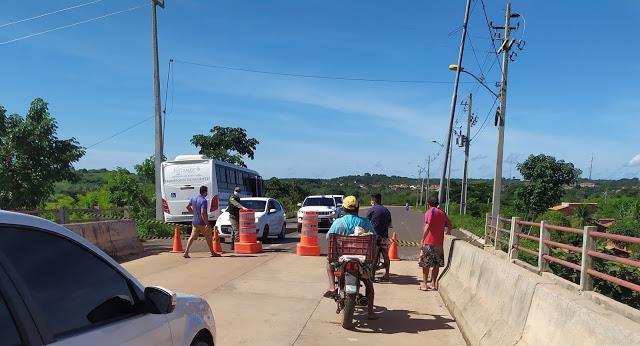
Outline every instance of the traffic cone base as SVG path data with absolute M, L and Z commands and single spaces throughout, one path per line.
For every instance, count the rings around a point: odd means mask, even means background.
M 299 256 L 320 256 L 320 251 L 321 251 L 319 246 L 307 245 L 303 245 L 299 243 L 297 245 L 296 254 Z
M 179 225 L 176 225 L 175 228 L 173 242 L 173 246 L 171 252 L 172 253 L 180 253 L 184 252 L 182 245 Z
M 253 254 L 262 252 L 262 245 L 260 242 L 250 243 L 244 243 L 240 242 L 234 244 L 235 249 L 234 252 L 240 254 Z

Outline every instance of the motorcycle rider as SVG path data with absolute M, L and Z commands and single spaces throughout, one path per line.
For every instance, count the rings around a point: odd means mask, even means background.
M 369 220 L 358 216 L 359 208 L 358 199 L 354 196 L 347 196 L 343 201 L 344 216 L 334 221 L 326 237 L 329 238 L 329 234 L 333 233 L 341 235 L 350 235 L 355 233 L 358 227 L 362 228 L 365 232 L 369 232 L 377 235 L 373 226 Z M 366 295 L 368 299 L 368 319 L 376 319 L 378 318 L 374 311 L 374 291 L 372 278 L 374 277 L 372 272 L 368 279 L 363 280 L 366 287 Z M 329 281 L 329 285 L 325 297 L 332 297 L 335 293 L 335 284 L 334 271 L 332 265 L 328 261 L 326 268 Z

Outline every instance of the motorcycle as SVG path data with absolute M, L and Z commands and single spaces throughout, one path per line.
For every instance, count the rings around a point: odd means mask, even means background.
M 329 259 L 333 263 L 336 291 L 334 298 L 337 304 L 336 314 L 343 313 L 342 318 L 342 327 L 350 330 L 353 326 L 353 317 L 356 306 L 367 306 L 369 302 L 367 296 L 367 292 L 363 295 L 360 290 L 363 283 L 371 279 L 367 267 L 372 264 L 373 254 L 373 249 L 376 248 L 375 240 L 375 236 L 343 236 L 331 234 L 329 241 Z

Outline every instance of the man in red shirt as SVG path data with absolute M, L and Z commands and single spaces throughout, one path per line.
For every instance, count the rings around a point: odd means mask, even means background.
M 440 267 L 444 267 L 444 254 L 443 250 L 444 234 L 450 234 L 451 223 L 445 212 L 438 208 L 439 202 L 437 196 L 433 196 L 428 199 L 429 209 L 425 212 L 424 220 L 422 242 L 422 246 L 419 259 L 419 265 L 423 271 L 423 281 L 419 289 L 425 291 L 432 289 L 437 291 L 437 279 Z M 428 280 L 430 267 L 431 269 L 431 280 Z

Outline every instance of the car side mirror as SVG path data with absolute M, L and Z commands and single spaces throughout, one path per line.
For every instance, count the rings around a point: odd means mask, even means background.
M 298 208 L 299 207 L 302 207 L 302 203 L 297 203 Z
M 273 214 L 277 212 L 277 210 L 275 209 L 270 209 L 269 212 L 269 214 Z
M 343 205 L 340 203 L 338 203 L 337 206 L 337 208 L 341 208 Z
M 175 293 L 165 288 L 154 286 L 150 286 L 145 288 L 144 292 L 146 311 L 153 314 L 168 314 L 174 311 L 177 301 L 177 297 Z

